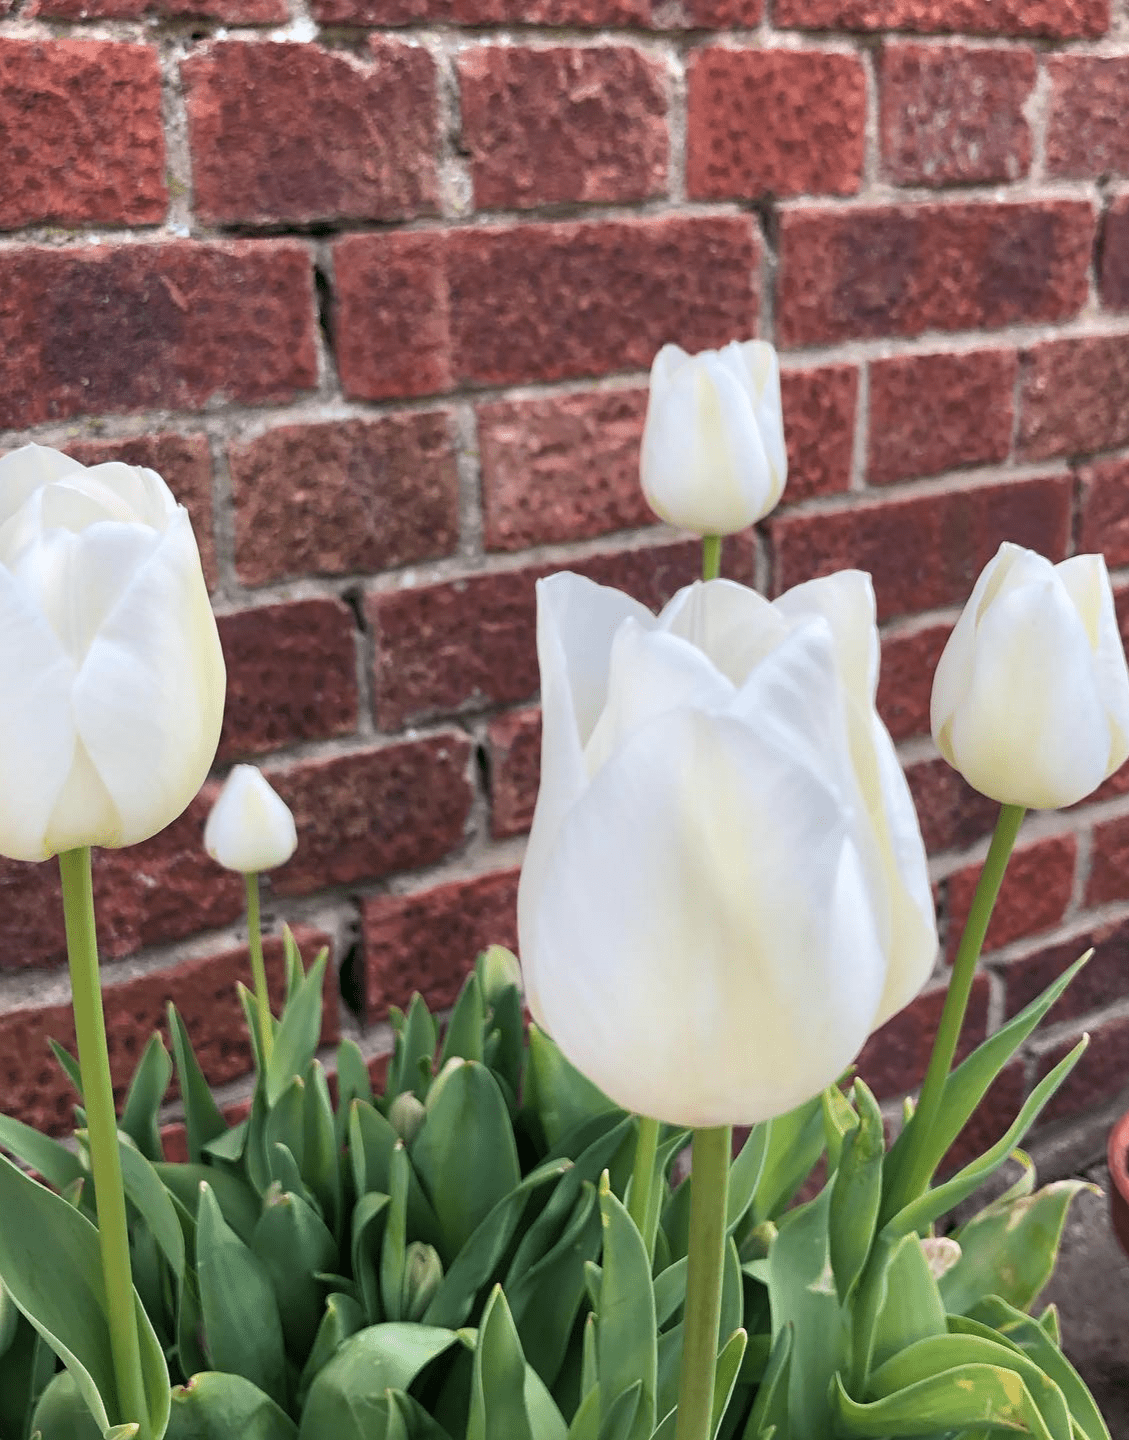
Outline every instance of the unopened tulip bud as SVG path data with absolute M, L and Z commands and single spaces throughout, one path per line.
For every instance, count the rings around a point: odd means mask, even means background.
M 293 854 L 297 845 L 296 827 L 291 811 L 254 765 L 237 765 L 230 774 L 209 816 L 204 833 L 205 848 L 210 856 L 225 868 L 247 874 L 254 874 L 282 866 Z
M 430 1244 L 414 1241 L 407 1247 L 401 1291 L 401 1316 L 404 1321 L 416 1323 L 421 1321 L 443 1278 L 443 1266 L 437 1251 Z

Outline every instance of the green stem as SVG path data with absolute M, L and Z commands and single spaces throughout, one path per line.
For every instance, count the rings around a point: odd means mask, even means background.
M 657 1120 L 644 1116 L 639 1116 L 635 1154 L 628 1211 L 640 1232 L 650 1256 L 653 1248 L 653 1210 L 654 1173 L 661 1123 Z
M 273 1044 L 273 1022 L 266 977 L 261 935 L 259 881 L 258 873 L 251 872 L 245 875 L 248 925 L 248 937 L 254 987 L 258 1012 L 261 1051 L 264 1064 L 270 1061 Z
M 900 1198 L 903 1205 L 921 1193 L 931 1178 L 925 1142 L 937 1118 L 941 1105 L 945 1083 L 950 1073 L 973 984 L 977 964 L 1012 849 L 1025 814 L 1025 807 L 1003 804 L 979 879 L 956 957 L 931 1057 L 913 1121 L 913 1140 L 906 1164 L 906 1183 Z
M 684 1340 L 680 1376 L 675 1440 L 710 1440 L 718 1344 L 725 1245 L 728 1176 L 731 1151 L 731 1129 L 727 1126 L 695 1130 L 692 1142 L 689 1258 L 684 1318 Z
M 89 847 L 84 847 L 59 854 L 65 924 L 78 1051 L 96 1203 L 100 1247 L 113 1365 L 117 1388 L 118 1421 L 139 1423 L 138 1440 L 150 1440 L 151 1433 L 142 1372 L 115 1110 L 101 995 Z
M 703 547 L 703 579 L 708 581 L 719 577 L 720 571 L 722 536 L 704 536 L 702 541 Z

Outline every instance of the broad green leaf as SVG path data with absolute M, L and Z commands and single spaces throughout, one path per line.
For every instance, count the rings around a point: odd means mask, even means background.
M 374 1324 L 384 1319 L 380 1298 L 380 1258 L 389 1202 L 389 1197 L 385 1194 L 370 1192 L 360 1197 L 354 1208 L 351 1219 L 351 1242 L 352 1268 L 369 1323 Z
M 406 1390 L 421 1370 L 458 1340 L 454 1331 L 424 1325 L 388 1323 L 362 1329 L 345 1340 L 311 1383 L 298 1431 L 301 1440 L 368 1440 L 368 1424 L 388 1389 Z
M 790 1440 L 791 1432 L 788 1425 L 788 1397 L 790 1386 L 791 1353 L 794 1330 L 790 1323 L 778 1330 L 774 1337 L 767 1367 L 758 1389 L 742 1440 L 760 1440 L 764 1437 L 776 1436 L 776 1440 Z
M 717 1436 L 735 1387 L 748 1340 L 746 1332 L 742 1329 L 737 1329 L 729 1337 L 723 1346 L 717 1360 L 712 1417 L 712 1437 Z
M 833 1173 L 838 1170 L 844 1140 L 859 1125 L 859 1116 L 838 1085 L 831 1085 L 822 1092 L 821 1099 L 828 1172 Z
M 919 1341 L 944 1335 L 947 1330 L 945 1310 L 920 1237 L 913 1233 L 877 1247 L 861 1294 L 855 1307 L 856 1381 L 860 1386 L 872 1370 L 890 1357 Z M 865 1345 L 865 1356 L 858 1348 Z
M 385 1318 L 390 1321 L 399 1321 L 406 1318 L 401 1312 L 401 1303 L 407 1246 L 407 1199 L 410 1164 L 406 1150 L 399 1142 L 392 1152 L 390 1183 L 390 1202 L 387 1209 L 380 1263 L 380 1289 Z
M 302 1404 L 313 1380 L 349 1336 L 364 1328 L 366 1316 L 360 1305 L 348 1295 L 336 1291 L 328 1296 L 320 1323 L 299 1381 L 298 1400 Z
M 834 1172 L 829 1218 L 830 1259 L 839 1298 L 845 1305 L 859 1278 L 871 1249 L 881 1200 L 883 1159 L 885 1151 L 883 1119 L 877 1101 L 863 1082 L 855 1081 L 856 1102 L 859 1106 L 857 1124 L 843 1135 L 839 1165 Z
M 244 1119 L 236 1125 L 202 1146 L 202 1156 L 227 1162 L 232 1167 L 237 1166 L 245 1152 L 250 1124 L 248 1119 Z
M 636 1381 L 632 1386 L 621 1392 L 602 1417 L 598 1432 L 598 1440 L 629 1440 L 632 1435 L 638 1433 L 637 1421 L 642 1398 L 642 1381 Z
M 479 1326 L 475 1352 L 466 1440 L 492 1440 L 500 1435 L 510 1440 L 537 1440 L 525 1403 L 524 1394 L 526 1364 L 516 1330 L 500 1285 L 494 1286 Z
M 816 1096 L 797 1108 L 771 1121 L 764 1163 L 754 1198 L 746 1219 L 752 1226 L 777 1217 L 789 1204 L 823 1153 L 825 1142 L 821 1096 Z
M 7 1150 L 44 1178 L 52 1186 L 60 1192 L 87 1175 L 79 1157 L 59 1143 L 13 1117 L 0 1114 L 0 1148 Z
M 286 990 L 284 1009 L 291 1003 L 299 991 L 306 972 L 298 945 L 288 924 L 283 926 L 283 948 L 286 973 Z
M 301 1364 L 307 1357 L 321 1321 L 327 1287 L 317 1276 L 332 1269 L 337 1263 L 337 1244 L 320 1216 L 300 1197 L 291 1193 L 268 1192 L 264 1208 L 253 1234 L 251 1247 L 262 1263 L 275 1293 L 286 1347 L 296 1362 Z
M 0 1359 L 0 1435 L 18 1440 L 32 1433 L 31 1418 L 40 1396 L 56 1372 L 56 1357 L 44 1339 L 21 1314 L 16 1334 L 10 1347 Z M 69 1371 L 60 1372 L 69 1378 Z
M 352 1102 L 356 1100 L 371 1105 L 373 1098 L 371 1079 L 362 1053 L 355 1042 L 348 1037 L 342 1040 L 338 1048 L 336 1068 L 338 1091 L 338 1101 L 335 1119 L 335 1130 L 339 1149 L 344 1145 Z
M 772 1121 L 767 1121 L 753 1127 L 729 1170 L 726 1223 L 727 1231 L 732 1232 L 746 1214 L 753 1203 L 768 1157 Z
M 537 1114 L 548 1146 L 551 1150 L 563 1136 L 583 1121 L 619 1108 L 567 1060 L 556 1045 L 539 1027 L 531 1023 L 529 1027 L 525 1093 L 526 1105 Z
M 948 1370 L 871 1403 L 858 1404 L 845 1392 L 840 1375 L 835 1377 L 834 1412 L 839 1434 L 864 1440 L 873 1440 L 877 1437 L 932 1436 L 948 1431 L 963 1431 L 984 1425 L 1025 1433 L 1039 1440 L 1053 1440 L 1028 1390 L 1012 1370 L 975 1364 Z
M 261 1210 L 260 1200 L 240 1178 L 218 1168 L 202 1165 L 161 1162 L 153 1167 L 163 1184 L 195 1222 L 198 1214 L 202 1184 L 206 1183 L 213 1191 L 224 1219 L 245 1244 L 250 1244 Z
M 257 1000 L 252 991 L 241 981 L 236 981 L 236 991 L 244 1016 L 245 1026 L 252 1050 L 254 1069 L 257 1079 L 256 1090 L 262 1090 L 261 1080 L 265 1072 L 265 1062 L 260 1031 L 260 1020 Z M 273 1035 L 277 1027 L 273 1017 L 268 1020 Z
M 185 1026 L 171 1001 L 168 1007 L 168 1022 L 184 1113 L 189 1161 L 200 1163 L 202 1148 L 205 1144 L 224 1133 L 228 1127 L 213 1098 L 193 1050 Z
M 485 1017 L 485 1004 L 477 974 L 472 972 L 465 981 L 447 1025 L 439 1060 L 440 1071 L 449 1059 L 456 1057 L 482 1063 Z
M 304 1156 L 301 1168 L 303 1178 L 319 1205 L 328 1226 L 336 1234 L 342 1221 L 343 1205 L 339 1149 L 336 1141 L 334 1117 L 328 1085 L 323 1067 L 316 1059 L 306 1071 L 304 1123 Z
M 170 1420 L 166 1440 L 296 1440 L 297 1428 L 292 1420 L 266 1395 L 246 1378 L 228 1373 L 207 1372 L 195 1375 L 185 1387 L 177 1387 L 172 1395 Z
M 138 1211 L 178 1280 L 183 1278 L 186 1261 L 184 1235 L 173 1200 L 153 1165 L 131 1142 L 129 1138 L 119 1132 L 119 1152 L 124 1189 L 128 1198 Z
M 275 1145 L 284 1145 L 291 1155 L 300 1175 L 304 1164 L 305 1146 L 305 1079 L 295 1073 L 273 1101 L 269 1101 L 263 1123 L 263 1134 L 268 1156 Z
M 397 1032 L 393 1059 L 388 1068 L 385 1097 L 388 1102 L 404 1091 L 413 1092 L 421 1100 L 425 1098 L 429 1087 L 437 1040 L 436 1024 L 421 996 L 417 992 L 412 999 L 406 1017 L 393 1009 L 390 1017 Z
M 305 1073 L 315 1055 L 320 1037 L 322 1013 L 322 990 L 329 949 L 322 949 L 285 1008 L 275 1036 L 271 1055 L 266 1068 L 265 1084 L 268 1107 L 274 1107 L 294 1077 Z
M 373 1191 L 389 1193 L 391 1153 L 399 1140 L 396 1132 L 385 1117 L 371 1105 L 354 1102 L 350 1116 L 349 1147 L 355 1185 L 358 1195 Z M 422 1187 L 414 1163 L 409 1172 L 408 1211 L 408 1230 L 412 1238 L 434 1245 L 447 1265 L 448 1257 L 439 1221 Z
M 648 1440 L 656 1424 L 657 1353 L 654 1296 L 651 1277 L 651 1264 L 641 1235 L 620 1201 L 610 1192 L 606 1172 L 599 1186 L 599 1202 L 604 1234 L 603 1262 L 597 1311 L 596 1348 L 598 1380 L 601 1396 L 601 1414 L 606 1415 L 619 1395 L 637 1381 L 642 1383 L 640 1402 L 628 1440 Z
M 35 1408 L 31 1421 L 32 1434 L 40 1430 L 51 1440 L 100 1440 L 108 1431 L 92 1413 L 69 1370 L 63 1370 L 55 1375 L 44 1390 Z
M 172 1063 L 159 1034 L 155 1032 L 150 1039 L 130 1083 L 119 1127 L 132 1139 L 139 1152 L 150 1162 L 162 1161 L 164 1157 L 160 1135 L 159 1112 L 172 1075 Z

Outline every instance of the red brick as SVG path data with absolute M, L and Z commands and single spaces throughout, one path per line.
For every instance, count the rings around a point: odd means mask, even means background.
M 686 23 L 692 28 L 719 29 L 739 29 L 750 28 L 760 24 L 764 12 L 763 0 L 683 0 L 682 9 Z M 657 14 L 652 23 L 657 26 L 660 22 Z
M 881 619 L 964 603 L 979 573 L 1005 538 L 1056 559 L 1064 558 L 1070 528 L 1071 482 L 1068 476 L 980 486 L 808 514 L 780 513 L 767 522 L 775 554 L 775 581 L 777 593 L 803 580 L 851 566 L 872 572 Z
M 800 208 L 781 215 L 777 305 L 777 339 L 784 347 L 824 343 L 855 337 L 917 334 L 930 330 L 989 329 L 1016 323 L 1064 319 L 1076 313 L 1086 299 L 1095 224 L 1093 209 L 1087 201 L 1045 201 L 1026 203 L 970 202 L 875 208 Z
M 1107 32 L 1110 22 L 1110 0 L 777 0 L 774 11 L 774 23 L 782 28 L 841 29 L 865 31 L 904 30 L 925 33 L 959 33 L 1070 38 L 1095 37 Z
M 0 38 L 0 149 L 5 157 L 4 184 L 0 192 L 0 229 L 43 223 L 131 225 L 158 224 L 165 218 L 167 201 L 159 55 L 155 47 L 84 39 L 23 40 Z
M 481 385 L 559 379 L 648 367 L 659 348 L 674 336 L 690 352 L 749 337 L 755 329 L 758 307 L 756 275 L 761 255 L 755 227 L 749 216 L 696 216 L 593 223 L 564 223 L 459 229 L 447 235 L 454 372 L 460 380 Z
M 1129 193 L 1112 201 L 1103 219 L 1100 249 L 1100 288 L 1103 305 L 1112 310 L 1129 311 Z
M 447 412 L 436 411 L 278 427 L 229 450 L 235 515 L 235 556 L 240 578 L 247 585 L 258 585 L 290 576 L 337 575 L 378 571 L 454 552 L 458 542 L 458 477 Z
M 1094 830 L 1091 868 L 1085 892 L 1085 902 L 1089 907 L 1111 902 L 1121 902 L 1129 898 L 1129 817 L 1121 817 L 1096 826 Z
M 168 1046 L 166 1007 L 170 1000 L 175 1003 L 185 1023 L 207 1080 L 216 1086 L 251 1071 L 252 1058 L 242 1010 L 235 987 L 237 979 L 252 985 L 247 947 L 238 947 L 102 987 L 111 1073 L 119 1107 L 134 1068 L 152 1031 L 159 1030 Z M 0 1109 L 53 1135 L 68 1132 L 73 1124 L 72 1108 L 77 1099 L 47 1046 L 51 1037 L 75 1053 L 75 1033 L 70 1004 L 15 1010 L 0 1015 Z M 285 989 L 281 938 L 268 936 L 264 941 L 264 957 L 276 1007 Z M 330 970 L 325 986 L 322 1043 L 335 1043 L 339 1033 L 335 978 Z M 295 927 L 295 935 L 307 964 L 329 937 L 307 927 Z
M 1051 89 L 1046 148 L 1046 163 L 1049 174 L 1096 178 L 1112 174 L 1129 175 L 1129 56 L 1108 57 L 1066 55 L 1047 58 Z
M 334 244 L 332 253 L 336 281 L 335 344 L 340 380 L 346 395 L 367 399 L 422 395 L 450 389 L 448 296 L 442 234 L 436 232 L 396 233 L 350 236 Z
M 461 52 L 458 62 L 463 147 L 469 155 L 477 208 L 516 208 L 573 202 L 608 202 L 644 199 L 665 191 L 668 155 L 665 76 L 661 63 L 628 46 L 529 48 L 485 45 Z
M 999 1074 L 945 1156 L 938 1169 L 939 1176 L 949 1175 L 980 1157 L 1006 1134 L 1020 1110 L 1027 1093 L 1025 1081 L 1026 1062 L 1020 1058 L 1009 1062 Z
M 216 399 L 245 404 L 286 401 L 317 383 L 312 274 L 307 248 L 293 241 L 179 242 L 74 248 L 15 248 L 0 252 L 0 428 L 19 428 L 64 416 L 160 408 L 199 409 Z
M 182 65 L 192 162 L 195 212 L 201 219 L 218 223 L 331 221 L 340 219 L 397 220 L 435 211 L 439 197 L 436 161 L 438 117 L 434 63 L 426 48 L 375 36 L 370 41 L 374 63 L 362 65 L 344 53 L 305 43 L 217 42 L 193 54 Z
M 997 803 L 973 790 L 944 760 L 939 758 L 913 764 L 907 767 L 906 773 L 927 851 L 934 855 L 950 850 L 964 850 L 992 832 L 1000 809 Z
M 187 1129 L 182 1121 L 160 1127 L 160 1136 L 163 1155 L 166 1161 L 174 1163 L 188 1163 L 189 1155 L 187 1144 Z
M 1129 989 L 1125 961 L 1129 952 L 1129 926 L 1123 921 L 1091 929 L 1064 942 L 1012 960 L 1001 972 L 1005 983 L 1005 1015 L 1010 1016 L 1017 1013 L 1038 996 L 1092 946 L 1094 953 L 1049 1014 L 1047 1023 L 1053 1024 L 1080 1017 L 1125 998 Z
M 691 198 L 756 198 L 764 195 L 853 194 L 859 189 L 865 147 L 866 77 L 857 56 L 825 52 L 708 46 L 693 52 L 688 65 L 687 191 Z
M 1005 461 L 1010 451 L 1013 425 L 1013 399 L 1019 359 L 1012 349 L 878 359 L 870 365 L 870 420 L 867 480 L 872 486 L 942 472 L 956 467 Z
M 880 1100 L 900 1097 L 916 1089 L 924 1078 L 947 990 L 942 987 L 929 990 L 919 996 L 870 1037 L 857 1059 L 858 1072 Z M 963 1058 L 985 1038 L 989 987 L 988 977 L 982 973 L 975 976 L 965 1022 L 958 1047 L 958 1058 Z
M 572 541 L 656 522 L 639 485 L 639 449 L 647 402 L 647 390 L 634 388 L 494 402 L 481 405 L 477 411 L 486 548 L 514 552 L 534 545 Z
M 218 625 L 227 667 L 227 695 L 217 761 L 223 765 L 236 758 L 259 755 L 296 742 L 353 734 L 359 720 L 354 613 L 341 600 L 322 598 L 265 606 L 219 617 Z
M 195 18 L 217 20 L 225 23 L 256 25 L 275 24 L 289 20 L 289 8 L 285 0 L 30 0 L 22 12 L 26 15 L 68 20 L 101 19 L 118 19 L 135 20 L 150 16 L 172 19 Z
M 1062 920 L 1071 900 L 1077 857 L 1077 839 L 1072 833 L 1048 838 L 1016 847 L 1011 856 L 989 926 L 984 947 L 985 951 L 997 949 L 1023 937 L 1054 929 Z M 947 953 L 950 963 L 954 960 L 982 867 L 980 861 L 950 875 L 948 883 L 949 919 Z
M 1044 1121 L 1067 1118 L 1082 1114 L 1124 1093 L 1126 1078 L 1129 1073 L 1129 1015 L 1108 1020 L 1089 1028 L 1090 1044 L 1062 1086 L 1043 1112 Z M 1081 1037 L 1077 1034 L 1069 1039 L 1059 1042 L 1040 1058 L 1037 1073 L 1040 1080 L 1071 1050 Z
M 652 0 L 313 0 L 313 14 L 321 23 L 373 26 L 409 25 L 424 21 L 452 22 L 469 26 L 504 24 L 588 28 L 651 26 L 652 22 Z M 748 4 L 750 0 L 713 0 L 722 4 Z
M 419 991 L 432 1010 L 452 1005 L 479 952 L 492 944 L 516 947 L 516 896 L 519 871 L 514 869 L 438 886 L 422 892 L 369 899 L 363 906 L 367 1018 L 371 1021 L 385 1018 L 392 1004 L 405 1010 L 414 992 Z
M 930 704 L 934 672 L 952 627 L 944 623 L 882 636 L 880 676 L 878 694 L 878 710 L 894 739 L 899 740 L 930 733 Z
M 538 792 L 541 743 L 541 719 L 538 707 L 507 712 L 492 719 L 487 728 L 491 810 L 491 833 L 497 840 L 526 832 L 530 826 Z
M 462 844 L 473 795 L 469 774 L 471 747 L 465 735 L 454 731 L 321 760 L 302 762 L 268 773 L 269 780 L 293 811 L 299 836 L 297 854 L 271 878 L 275 892 L 286 895 L 303 894 L 332 885 L 350 884 L 434 863 Z
M 1129 333 L 1123 335 L 1097 336 L 1043 342 L 1025 353 L 1020 398 L 1019 454 L 1028 459 L 1040 459 L 1055 455 L 1087 454 L 1129 443 Z
M 66 955 L 59 869 L 56 861 L 33 864 L 0 857 L 0 971 L 63 964 Z
M 847 491 L 851 481 L 858 392 L 858 369 L 850 364 L 781 372 L 782 401 L 788 457 L 788 476 L 783 501 L 787 505 L 813 496 Z
M 1036 80 L 1035 56 L 1031 51 L 895 43 L 884 46 L 879 59 L 880 127 L 883 170 L 887 179 L 902 185 L 937 185 L 1016 179 L 1029 172 L 1032 139 L 1023 110 Z
M 470 705 L 509 704 L 530 698 L 539 687 L 535 642 L 535 581 L 560 565 L 542 565 L 397 590 L 369 593 L 365 606 L 376 640 L 375 680 L 377 724 L 389 731 L 424 716 L 457 711 Z M 654 609 L 700 573 L 700 548 L 696 542 L 678 542 L 578 560 L 569 567 L 601 583 L 616 585 Z
M 1082 553 L 1103 552 L 1109 567 L 1129 566 L 1129 459 L 1116 459 L 1096 462 L 1079 470 L 1081 501 L 1079 549 Z

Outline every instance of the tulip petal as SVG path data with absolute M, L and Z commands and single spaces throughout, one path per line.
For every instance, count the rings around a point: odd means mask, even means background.
M 1129 671 L 1117 620 L 1105 559 L 1099 554 L 1072 557 L 1056 566 L 1055 570 L 1083 619 L 1091 645 L 1096 686 L 1105 708 L 1110 728 L 1110 752 L 1105 774 L 1113 774 L 1129 756 Z
M 54 449 L 34 444 L 30 444 L 0 456 L 0 528 L 23 506 L 36 491 L 50 483 L 82 473 L 83 467 L 66 455 Z
M 292 812 L 256 766 L 243 764 L 233 768 L 206 822 L 204 840 L 206 852 L 223 867 L 242 873 L 259 873 L 282 866 L 293 854 L 297 845 L 296 827 Z
M 787 635 L 788 627 L 773 604 L 749 588 L 730 581 L 718 579 L 707 582 L 697 582 L 680 590 L 664 608 L 658 618 L 658 628 L 685 639 L 703 651 L 722 674 L 737 686 L 742 685 L 751 671 Z
M 823 616 L 832 630 L 837 668 L 847 692 L 860 707 L 871 708 L 876 697 L 879 666 L 879 647 L 876 626 L 876 604 L 871 577 L 864 571 L 844 570 L 795 586 L 773 602 L 774 609 L 792 623 L 811 615 Z

